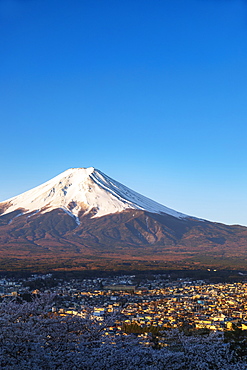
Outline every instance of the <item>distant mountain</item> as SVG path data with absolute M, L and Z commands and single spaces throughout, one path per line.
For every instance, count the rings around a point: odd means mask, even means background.
M 107 176 L 100 171 L 91 167 L 70 169 L 41 185 L 24 193 L 0 203 L 0 262 L 3 269 L 52 267 L 53 268 L 123 268 L 128 265 L 132 268 L 152 268 L 172 265 L 192 268 L 199 266 L 245 267 L 247 255 L 247 228 L 238 225 L 230 226 L 199 219 L 177 212 L 137 193 Z
M 118 212 L 131 209 L 145 210 L 149 212 L 161 214 L 165 213 L 178 218 L 188 217 L 151 200 L 137 193 L 107 176 L 100 171 L 91 167 L 89 168 L 73 168 L 66 171 L 45 183 L 18 196 L 12 198 L 0 204 L 2 215 L 8 214 L 19 209 L 18 215 L 29 214 L 29 218 L 33 214 L 43 214 L 51 211 L 55 209 L 62 209 L 79 223 L 79 216 L 93 212 L 95 217 L 99 217 Z

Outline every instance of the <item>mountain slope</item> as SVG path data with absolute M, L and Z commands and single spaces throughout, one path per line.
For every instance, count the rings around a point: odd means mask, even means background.
M 20 213 L 35 212 L 45 213 L 54 209 L 61 208 L 70 215 L 77 218 L 82 213 L 88 213 L 94 209 L 94 217 L 98 217 L 113 213 L 120 212 L 127 209 L 139 209 L 157 213 L 166 213 L 181 218 L 187 216 L 175 211 L 137 193 L 107 176 L 98 170 L 91 168 L 73 168 L 66 171 L 47 182 L 20 195 L 7 200 L 7 201 L 0 203 L 0 213 L 2 209 L 2 215 L 15 211 L 19 209 Z
M 161 264 L 176 262 L 188 267 L 202 265 L 221 265 L 223 260 L 231 265 L 237 259 L 241 266 L 246 267 L 247 249 L 247 228 L 240 226 L 230 226 L 197 219 L 170 209 L 155 202 L 135 192 L 93 168 L 79 168 L 66 171 L 49 181 L 27 192 L 0 203 L 0 262 L 9 268 L 26 265 L 45 265 L 61 267 L 71 266 L 102 268 L 107 268 L 112 262 L 114 266 L 128 261 L 131 265 L 137 261 L 156 261 L 157 267 Z

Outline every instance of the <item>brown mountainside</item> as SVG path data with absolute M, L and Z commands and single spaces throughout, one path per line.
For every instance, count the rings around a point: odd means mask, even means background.
M 174 263 L 178 263 L 190 268 L 194 266 L 233 266 L 245 267 L 247 259 L 247 228 L 238 225 L 232 226 L 189 218 L 179 218 L 164 214 L 163 215 L 134 209 L 93 218 L 94 212 L 93 208 L 89 214 L 80 216 L 80 226 L 76 220 L 61 209 L 55 209 L 49 212 L 34 214 L 19 214 L 19 210 L 0 216 L 0 258 L 2 269 L 30 266 L 34 266 L 38 264 L 58 267 L 77 266 L 100 268 L 116 263 L 142 264 L 146 261 L 153 261 L 153 267 Z
M 139 194 L 93 167 L 87 168 L 71 168 L 42 184 L 26 192 L 0 203 L 0 269 L 84 268 L 119 269 L 127 265 L 129 269 L 163 268 L 171 266 L 193 268 L 204 266 L 237 267 L 247 267 L 247 228 L 239 226 L 229 226 L 197 219 L 173 210 Z

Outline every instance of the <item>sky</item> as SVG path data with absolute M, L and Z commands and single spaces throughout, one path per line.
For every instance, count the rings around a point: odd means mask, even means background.
M 0 0 L 0 133 L 1 137 L 0 164 L 0 202 L 39 185 L 71 167 L 94 167 L 136 191 L 166 206 L 189 215 L 222 223 L 247 225 L 247 102 L 247 0 L 35 0 Z

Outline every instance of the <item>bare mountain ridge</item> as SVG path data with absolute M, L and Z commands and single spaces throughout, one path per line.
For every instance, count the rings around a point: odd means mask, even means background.
M 59 258 L 82 263 L 90 259 L 96 260 L 135 261 L 145 261 L 154 260 L 165 263 L 171 261 L 185 261 L 185 264 L 216 264 L 222 260 L 227 260 L 230 264 L 232 259 L 239 259 L 243 268 L 246 264 L 247 250 L 247 228 L 238 225 L 230 226 L 198 219 L 183 214 L 161 205 L 135 192 L 93 168 L 85 169 L 81 168 L 68 170 L 49 181 L 29 191 L 0 204 L 0 255 L 3 261 L 12 258 L 26 260 L 30 264 L 34 261 L 46 261 Z

